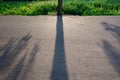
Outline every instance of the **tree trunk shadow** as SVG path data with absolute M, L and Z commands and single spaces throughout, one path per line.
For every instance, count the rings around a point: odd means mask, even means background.
M 54 56 L 52 68 L 51 76 L 50 80 L 69 80 L 68 77 L 67 69 L 66 62 L 65 50 L 64 43 L 64 38 L 63 23 L 62 16 L 57 16 L 56 32 L 56 40 L 55 47 Z

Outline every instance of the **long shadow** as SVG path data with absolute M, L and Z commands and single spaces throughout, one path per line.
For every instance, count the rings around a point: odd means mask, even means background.
M 119 75 L 120 75 L 120 50 L 119 50 L 113 46 L 112 47 L 111 43 L 106 40 L 103 40 L 102 42 L 103 46 L 102 47 L 106 55 L 109 60 L 109 61 Z
M 67 69 L 66 62 L 65 50 L 64 43 L 64 38 L 63 23 L 62 16 L 57 16 L 56 31 L 56 40 L 55 47 L 54 56 L 52 68 L 51 76 L 50 80 L 69 80 L 68 77 Z
M 21 72 L 22 72 L 24 66 L 24 62 L 27 54 L 25 54 L 22 58 L 14 68 L 14 69 L 11 70 L 11 71 L 5 80 L 18 80 L 18 76 L 19 77 Z
M 25 54 L 17 64 L 11 71 L 5 80 L 19 80 L 20 74 L 21 76 L 21 80 L 26 80 L 27 75 L 28 75 L 32 68 L 34 61 L 36 57 L 36 55 L 39 49 L 38 43 L 36 43 L 31 51 L 31 53 L 29 55 L 30 57 L 26 65 L 25 66 L 25 62 L 26 56 L 29 54 Z
M 29 32 L 28 34 L 24 36 L 19 40 L 15 39 L 16 38 L 11 38 L 8 42 L 7 44 L 2 47 L 1 46 L 0 53 L 0 73 L 2 73 L 2 71 L 5 72 L 4 70 L 7 70 L 11 65 L 12 64 L 14 63 L 15 59 L 19 53 L 25 49 L 29 43 L 29 41 L 32 36 L 31 36 Z
M 40 43 L 36 43 L 33 48 L 30 54 L 30 58 L 28 62 L 27 63 L 27 64 L 24 69 L 24 73 L 22 75 L 22 80 L 26 80 L 26 78 L 30 71 L 31 72 L 32 71 L 32 67 L 34 64 L 35 59 L 37 54 L 40 49 L 38 44 Z
M 24 59 L 23 57 L 18 64 L 19 65 L 16 65 L 15 69 L 13 69 L 18 71 L 14 71 L 14 74 L 16 75 L 12 75 L 10 71 L 10 73 L 9 77 L 5 77 L 5 76 L 8 72 L 9 75 L 8 71 L 11 70 L 13 71 L 11 67 L 12 66 L 13 66 L 16 61 L 17 58 L 20 53 L 28 46 L 29 42 L 30 38 L 31 40 L 32 34 L 31 36 L 29 32 L 28 34 L 27 34 L 21 38 L 19 39 L 12 38 L 7 42 L 9 43 L 7 43 L 3 46 L 0 47 L 0 75 L 2 75 L 0 78 L 2 80 L 17 80 L 15 79 L 19 76 L 19 72 L 20 73 L 22 68 L 21 67 L 23 66 L 22 62 L 24 61 L 25 57 L 24 55 Z
M 102 43 L 103 46 L 102 47 L 106 55 L 109 60 L 109 61 L 119 75 L 120 75 L 120 49 L 119 51 L 120 48 L 118 47 L 116 47 L 106 40 L 103 40 Z M 110 32 L 114 37 L 115 38 L 118 40 L 118 44 L 120 41 L 120 27 L 112 24 L 110 24 L 106 22 L 102 22 L 102 24 L 106 31 Z

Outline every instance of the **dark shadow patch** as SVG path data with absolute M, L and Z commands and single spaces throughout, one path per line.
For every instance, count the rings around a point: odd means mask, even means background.
M 36 56 L 38 52 L 40 49 L 38 44 L 40 43 L 36 43 L 33 48 L 29 56 L 30 56 L 29 61 L 28 60 L 26 67 L 25 65 L 24 71 L 22 75 L 22 80 L 26 80 L 27 75 L 28 77 L 28 72 L 29 74 L 32 70 L 32 66 L 34 65 Z
M 117 72 L 119 75 L 120 73 L 120 52 L 119 47 L 116 47 L 106 40 L 103 40 L 102 42 L 102 46 L 101 47 L 103 48 L 104 52 L 109 60 L 111 64 Z M 106 22 L 102 22 L 102 24 L 106 31 L 110 32 L 114 37 L 115 38 L 118 40 L 118 44 L 120 41 L 120 27 Z
M 102 23 L 105 28 L 105 30 L 106 30 L 110 32 L 112 32 L 110 33 L 120 41 L 120 26 L 115 26 L 117 25 L 110 24 L 106 22 L 102 22 Z
M 28 54 L 25 54 L 22 58 L 17 64 L 11 71 L 5 80 L 17 80 L 21 79 L 22 80 L 26 80 L 26 79 L 30 72 L 32 68 L 34 61 L 36 57 L 36 55 L 39 49 L 38 44 L 36 43 L 33 48 L 30 54 L 29 55 L 30 57 L 26 65 L 25 61 L 26 57 Z
M 101 47 L 103 48 L 104 52 L 109 60 L 109 61 L 114 68 L 117 72 L 119 75 L 120 73 L 120 50 L 117 49 L 110 44 L 111 43 L 105 40 L 102 41 L 102 46 Z
M 5 80 L 18 80 L 18 78 L 23 69 L 24 65 L 24 62 L 27 54 L 25 54 L 15 67 L 9 74 Z
M 0 73 L 6 72 L 4 71 L 6 70 L 7 72 L 7 70 L 11 65 L 12 64 L 14 63 L 15 59 L 19 53 L 25 49 L 29 43 L 29 41 L 32 36 L 31 36 L 29 32 L 28 34 L 24 36 L 19 40 L 12 38 L 8 41 L 8 43 L 2 47 L 1 46 L 0 55 Z
M 55 48 L 53 62 L 51 76 L 50 80 L 69 80 L 67 71 L 66 60 L 65 52 L 64 41 L 64 36 L 63 23 L 62 16 L 57 16 L 56 31 L 56 37 Z

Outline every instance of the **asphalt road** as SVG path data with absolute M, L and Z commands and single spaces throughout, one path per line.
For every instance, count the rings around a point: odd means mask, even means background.
M 120 16 L 88 16 L 84 17 L 80 16 L 58 16 L 60 17 L 54 16 L 0 16 L 0 80 L 120 80 Z

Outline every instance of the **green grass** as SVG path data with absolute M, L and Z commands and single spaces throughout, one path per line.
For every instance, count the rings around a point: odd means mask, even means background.
M 84 15 L 82 16 L 91 15 L 120 15 L 120 0 L 63 0 L 63 8 L 62 10 L 63 14 L 76 15 Z M 56 14 L 57 2 L 57 0 L 53 0 L 51 1 L 45 1 L 29 2 L 0 2 L 0 15 L 52 15 Z
M 55 3 L 57 2 L 1 2 L 0 5 L 0 15 L 47 15 L 49 11 L 50 12 L 55 12 L 57 4 Z

